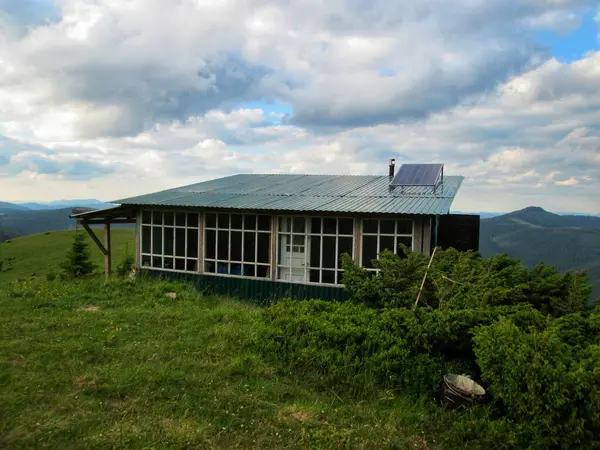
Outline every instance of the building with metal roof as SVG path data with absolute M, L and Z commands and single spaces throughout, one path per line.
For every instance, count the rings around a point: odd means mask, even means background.
M 385 249 L 401 254 L 407 249 L 429 254 L 434 246 L 478 249 L 479 216 L 450 215 L 451 205 L 464 178 L 460 176 L 444 176 L 442 164 L 405 165 L 397 173 L 391 159 L 387 176 L 268 174 L 241 174 L 115 201 L 119 207 L 73 214 L 92 236 L 107 258 L 107 274 L 110 274 L 110 223 L 136 223 L 136 259 L 138 268 L 150 273 L 192 276 L 200 285 L 218 292 L 248 297 L 295 296 L 343 297 L 343 272 L 340 256 L 345 253 L 369 270 L 374 270 L 371 262 Z M 88 226 L 100 223 L 105 224 L 108 237 L 104 246 Z

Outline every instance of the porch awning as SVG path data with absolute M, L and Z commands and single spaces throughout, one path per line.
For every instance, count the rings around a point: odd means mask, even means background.
M 116 205 L 118 206 L 95 210 L 87 210 L 80 208 L 73 208 L 70 217 L 83 223 L 84 222 L 90 224 L 111 222 L 112 223 L 135 223 L 136 213 L 134 207 L 130 206 Z

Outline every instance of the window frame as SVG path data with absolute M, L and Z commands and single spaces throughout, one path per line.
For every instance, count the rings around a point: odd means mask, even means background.
M 275 272 L 275 281 L 287 283 L 293 283 L 342 287 L 345 285 L 338 282 L 340 276 L 343 272 L 338 256 L 339 244 L 339 238 L 351 238 L 351 256 L 354 260 L 356 252 L 356 235 L 357 217 L 348 215 L 338 216 L 285 214 L 273 216 L 277 222 L 276 250 L 275 251 L 276 257 L 274 262 Z M 281 240 L 281 236 L 289 236 L 291 241 L 286 243 L 286 247 L 295 247 L 294 240 L 295 236 L 304 236 L 304 263 L 303 267 L 304 281 L 294 281 L 281 278 L 280 273 L 280 269 L 288 269 L 291 271 L 293 267 L 290 260 L 290 265 L 280 264 L 282 247 Z M 335 237 L 335 249 L 334 258 L 335 264 L 333 268 L 323 267 L 323 237 Z M 310 265 L 311 254 L 311 240 L 312 236 L 320 238 L 319 253 L 319 267 Z M 352 220 L 352 232 L 349 234 L 340 234 L 340 219 Z M 331 219 L 336 220 L 336 233 L 324 233 L 324 220 Z M 298 218 L 304 219 L 304 232 L 294 232 L 294 220 Z M 334 271 L 334 283 L 323 282 L 323 271 Z M 312 219 L 318 219 L 321 221 L 319 233 L 312 233 Z M 281 219 L 289 219 L 291 226 L 290 231 L 281 231 Z M 310 274 L 311 270 L 319 270 L 319 282 L 310 281 Z
M 202 213 L 199 211 L 193 211 L 182 209 L 153 209 L 141 208 L 139 214 L 139 265 L 140 269 L 156 270 L 183 273 L 199 273 L 200 269 L 201 259 L 199 244 L 202 219 Z M 196 257 L 189 257 L 188 254 L 189 245 L 188 240 L 188 230 L 194 230 L 197 232 L 196 253 Z M 165 255 L 165 228 L 173 229 L 173 255 Z M 185 256 L 177 256 L 176 231 L 178 229 L 184 230 L 185 242 L 184 240 Z M 155 227 L 160 227 L 162 233 L 160 254 L 153 252 L 154 231 Z M 150 227 L 150 253 L 144 252 L 144 227 Z M 194 213 L 198 218 L 196 226 L 188 226 L 188 216 Z M 164 214 L 169 213 L 173 214 L 173 225 L 165 225 Z M 181 213 L 185 214 L 185 225 L 177 225 L 176 215 Z M 173 268 L 164 268 L 164 258 L 173 259 Z M 154 267 L 152 263 L 155 257 L 161 258 L 163 267 Z M 185 269 L 176 269 L 176 260 L 183 260 Z M 195 261 L 196 265 L 196 270 L 188 270 L 188 261 Z M 156 212 L 161 214 L 161 224 L 155 224 L 154 220 Z M 144 222 L 144 213 L 150 213 L 150 222 Z M 144 257 L 150 257 L 150 265 L 144 265 Z
M 398 237 L 411 237 L 411 251 L 415 251 L 416 220 L 414 218 L 406 217 L 384 217 L 378 216 L 376 217 L 363 217 L 361 221 L 360 230 L 360 245 L 358 262 L 360 267 L 363 267 L 365 270 L 377 272 L 380 270 L 373 267 L 367 267 L 363 265 L 364 243 L 364 236 L 377 236 L 377 246 L 376 259 L 380 259 L 380 253 L 379 249 L 380 245 L 380 237 L 383 236 L 394 237 L 395 255 L 398 244 Z M 387 233 L 381 233 L 380 220 L 395 220 L 395 234 Z M 397 232 L 398 228 L 398 222 L 403 220 L 412 222 L 412 230 L 411 234 L 399 233 Z M 377 220 L 377 233 L 364 233 L 364 224 L 365 220 Z
M 203 275 L 243 278 L 263 280 L 271 279 L 272 259 L 273 258 L 271 240 L 272 242 L 274 215 L 258 212 L 246 213 L 248 212 L 208 210 L 204 212 L 203 217 L 205 218 L 202 232 L 203 236 L 202 255 L 202 271 Z M 266 263 L 258 261 L 258 250 L 259 234 L 268 235 L 268 256 L 269 262 Z M 241 248 L 240 255 L 241 261 L 231 259 L 232 254 L 231 249 L 231 240 L 232 232 L 241 232 Z M 219 250 L 218 236 L 220 231 L 228 231 L 228 259 L 220 259 L 218 254 Z M 245 250 L 244 246 L 246 233 L 254 233 L 254 257 L 252 261 L 244 261 L 244 254 Z M 215 235 L 214 258 L 207 258 L 207 232 L 214 231 Z M 259 216 L 263 216 L 268 217 L 270 222 L 268 231 L 259 229 Z M 241 228 L 232 228 L 231 215 L 237 215 L 242 216 L 242 223 Z M 219 227 L 219 215 L 229 215 L 228 228 Z M 246 229 L 246 216 L 255 216 L 255 229 Z M 215 214 L 215 226 L 211 227 L 207 226 L 206 216 Z M 243 274 L 243 267 L 246 266 L 254 266 L 254 271 L 255 275 L 249 275 Z M 227 264 L 228 269 L 228 273 L 218 273 L 218 263 Z M 232 264 L 240 264 L 240 275 L 230 273 Z M 256 275 L 259 266 L 267 268 L 266 276 L 262 277 Z M 214 272 L 206 270 L 206 263 L 214 263 Z

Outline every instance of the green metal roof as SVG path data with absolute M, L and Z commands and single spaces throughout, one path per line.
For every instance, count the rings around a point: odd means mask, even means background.
M 158 192 L 119 200 L 112 202 L 124 205 L 136 205 L 259 210 L 321 212 L 367 213 L 422 214 L 448 214 L 455 196 L 463 180 L 463 176 L 446 176 L 434 191 L 430 186 L 390 187 L 390 180 L 387 176 L 267 174 L 240 174 Z

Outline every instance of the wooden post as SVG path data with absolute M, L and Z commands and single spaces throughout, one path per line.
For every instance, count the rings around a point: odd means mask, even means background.
M 354 231 L 353 229 L 354 237 L 354 247 L 353 251 L 354 255 L 353 260 L 357 265 L 361 266 L 361 245 L 362 223 L 362 218 L 357 215 L 354 219 Z
M 278 272 L 278 262 L 277 258 L 278 240 L 279 216 L 274 214 L 270 216 L 272 225 L 271 230 L 270 261 L 271 266 L 270 269 L 270 277 L 272 281 L 277 280 Z
M 413 220 L 413 232 L 414 238 L 413 247 L 413 251 L 418 252 L 423 252 L 423 218 L 419 216 L 415 216 Z
M 431 255 L 431 244 L 432 230 L 432 226 L 431 222 L 432 222 L 431 216 L 425 216 L 424 219 L 424 226 L 422 236 L 423 253 L 428 256 Z
M 434 247 L 434 249 L 431 255 L 430 260 L 425 272 L 420 288 L 418 292 L 418 295 L 415 302 L 414 307 L 418 305 L 424 286 L 428 272 L 430 268 L 437 249 L 437 247 Z
M 142 230 L 141 221 L 141 210 L 139 210 L 136 215 L 135 230 L 135 267 L 138 271 L 141 266 L 141 234 Z
M 111 232 L 110 223 L 108 220 L 105 224 L 105 246 L 106 250 L 105 259 L 105 271 L 106 279 L 110 277 L 112 271 L 111 260 Z

